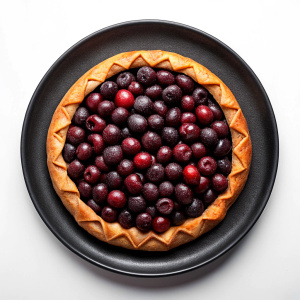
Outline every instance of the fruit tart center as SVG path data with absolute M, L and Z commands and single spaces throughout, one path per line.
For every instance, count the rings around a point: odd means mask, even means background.
M 77 186 L 82 200 L 106 222 L 119 222 L 122 227 L 128 229 L 135 226 L 143 232 L 153 230 L 158 233 L 164 232 L 171 226 L 180 226 L 186 219 L 199 217 L 204 211 L 228 186 L 228 176 L 231 171 L 231 152 L 232 144 L 230 131 L 221 108 L 205 88 L 186 75 L 146 66 L 117 74 L 103 83 L 86 97 L 75 113 L 67 133 L 63 154 L 63 158 L 68 164 L 68 174 Z

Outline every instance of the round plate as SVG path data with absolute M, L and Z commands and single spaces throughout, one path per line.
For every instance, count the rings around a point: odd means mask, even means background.
M 46 74 L 38 86 L 31 100 L 24 120 L 21 143 L 21 155 L 24 176 L 29 193 L 40 216 L 57 238 L 72 251 L 93 264 L 119 273 L 141 276 L 163 276 L 181 273 L 204 265 L 222 255 L 244 237 L 260 216 L 269 198 L 275 179 L 278 161 L 278 136 L 275 118 L 268 98 L 260 82 L 246 63 L 228 47 L 215 38 L 199 30 L 180 24 L 166 21 L 147 20 L 122 23 L 101 30 L 87 37 L 72 47 L 58 59 Z M 167 252 L 159 253 L 126 250 L 99 241 L 80 228 L 65 208 L 53 189 L 46 163 L 46 138 L 49 125 L 54 111 L 65 94 L 75 81 L 96 64 L 116 54 L 127 51 L 159 49 L 174 52 L 193 59 L 208 68 L 225 82 L 237 99 L 247 120 L 253 144 L 253 157 L 249 178 L 243 191 L 236 202 L 230 209 L 224 221 L 210 232 L 194 241 Z

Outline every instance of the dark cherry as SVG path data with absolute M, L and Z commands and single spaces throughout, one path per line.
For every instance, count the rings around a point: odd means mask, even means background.
M 148 126 L 147 121 L 142 115 L 138 114 L 132 114 L 128 119 L 127 123 L 129 128 L 131 132 L 138 133 L 143 133 L 146 131 L 147 127 Z
M 162 87 L 159 85 L 156 84 L 152 86 L 146 88 L 145 93 L 145 95 L 152 99 L 152 100 L 156 100 L 160 98 L 161 98 L 162 92 Z
M 151 115 L 148 119 L 148 123 L 151 128 L 151 129 L 156 130 L 162 130 L 164 126 L 164 118 L 162 117 L 158 114 L 153 114 L 155 115 Z
M 83 107 L 79 107 L 76 111 L 74 115 L 72 120 L 75 124 L 80 126 L 85 124 L 86 120 L 89 116 L 89 113 L 87 108 Z
M 127 209 L 125 209 L 119 214 L 118 219 L 118 221 L 123 228 L 128 229 L 134 226 L 135 224 L 133 216 Z
M 129 193 L 134 194 L 138 194 L 142 191 L 143 187 L 143 185 L 140 177 L 136 174 L 131 174 L 126 177 L 124 182 L 125 186 Z
M 138 169 L 146 169 L 151 166 L 152 162 L 152 157 L 149 153 L 145 152 L 141 152 L 137 154 L 136 154 L 133 160 L 134 166 Z
M 183 183 L 178 183 L 175 187 L 175 196 L 179 204 L 181 204 L 186 205 L 191 203 L 193 199 L 193 193 L 190 187 Z
M 159 193 L 161 197 L 166 198 L 171 197 L 171 195 L 172 195 L 174 191 L 174 187 L 172 183 L 169 181 L 166 181 L 162 182 L 159 186 Z
M 179 129 L 179 133 L 183 140 L 186 142 L 191 143 L 189 142 L 194 142 L 199 139 L 199 138 L 201 131 L 199 127 L 195 124 L 191 123 L 185 123 L 181 125 Z
M 123 107 L 119 107 L 115 109 L 114 110 L 111 115 L 111 121 L 117 125 L 122 125 L 126 124 L 126 122 L 129 116 L 129 113 L 127 109 Z
M 159 233 L 162 233 L 168 230 L 169 229 L 171 224 L 169 218 L 162 216 L 157 216 L 159 217 L 155 217 L 152 222 L 152 227 L 154 230 L 155 231 Z
M 156 208 L 154 207 L 156 206 L 150 206 L 146 208 L 145 212 L 149 214 L 150 214 L 151 217 L 154 218 L 156 217 L 158 213 Z
M 110 171 L 112 172 L 107 173 L 105 179 L 105 181 L 110 190 L 120 189 L 122 184 L 123 180 L 119 173 L 115 171 Z
M 127 109 L 131 108 L 134 104 L 134 98 L 133 94 L 129 91 L 125 89 L 122 89 L 117 92 L 114 100 L 117 107 L 122 107 Z
M 134 169 L 134 165 L 132 161 L 127 159 L 125 159 L 121 161 L 117 168 L 117 172 L 122 176 L 125 177 L 133 173 Z
M 194 110 L 195 104 L 195 102 L 192 96 L 188 95 L 184 95 L 181 100 L 181 106 L 184 111 L 189 111 L 189 112 Z
M 175 160 L 179 162 L 184 163 L 188 162 L 191 158 L 192 156 L 192 152 L 191 148 L 187 145 L 183 143 L 181 144 L 177 144 L 173 149 L 173 156 Z
M 101 212 L 101 218 L 105 221 L 111 223 L 116 221 L 118 216 L 118 213 L 116 209 L 108 206 L 104 206 Z
M 84 181 L 80 181 L 80 183 L 78 185 L 78 189 L 81 197 L 86 198 L 90 198 L 92 194 L 92 188 L 90 184 L 88 182 Z
M 122 161 L 123 157 L 123 152 L 121 146 L 117 145 L 113 145 L 115 146 L 110 146 L 105 148 L 103 152 L 103 154 L 104 162 L 108 165 L 116 165 L 120 163 Z
M 218 136 L 216 132 L 212 129 L 207 127 L 203 129 L 202 129 L 200 133 L 200 141 L 207 147 L 212 147 L 216 145 L 218 141 Z
M 208 151 L 207 150 L 205 146 L 201 143 L 195 143 L 191 145 L 192 153 L 192 154 L 195 159 L 199 159 L 206 155 Z
M 180 125 L 181 121 L 181 111 L 178 107 L 174 107 L 174 108 L 169 109 L 166 115 L 165 119 L 166 125 L 171 127 L 175 127 L 179 125 Z
M 75 126 L 70 126 L 67 132 L 66 139 L 67 142 L 72 144 L 75 145 L 79 144 L 83 142 L 84 142 L 85 138 L 85 131 L 81 127 Z
M 90 165 L 85 169 L 84 173 L 84 177 L 85 181 L 91 184 L 95 184 L 100 179 L 101 173 L 97 167 L 93 165 Z
M 93 198 L 94 201 L 98 204 L 103 204 L 107 199 L 108 193 L 108 189 L 107 185 L 103 183 L 100 183 L 95 186 L 94 187 L 92 192 Z
M 198 169 L 201 175 L 208 176 L 209 176 L 213 175 L 216 171 L 217 167 L 217 163 L 215 159 L 213 157 L 209 156 L 205 156 L 200 159 L 198 163 Z
M 152 225 L 152 218 L 150 214 L 145 212 L 146 213 L 140 213 L 136 218 L 136 225 L 138 229 L 145 232 L 150 230 L 150 229 Z
M 164 127 L 161 133 L 161 136 L 164 143 L 168 146 L 173 147 L 178 143 L 179 139 L 179 134 L 177 130 L 175 128 L 171 127 Z
M 195 112 L 197 117 L 200 124 L 206 126 L 204 125 L 208 125 L 214 120 L 214 116 L 212 112 L 208 106 L 204 105 L 200 105 L 196 108 Z
M 143 95 L 139 96 L 135 99 L 134 106 L 133 106 L 136 112 L 142 115 L 147 116 L 151 115 L 153 111 L 153 103 L 151 99 L 147 96 L 146 95 Z
M 109 172 L 110 170 L 110 168 L 104 161 L 103 155 L 99 156 L 98 155 L 95 159 L 95 164 L 98 169 L 102 172 Z
M 159 84 L 164 85 L 173 85 L 175 82 L 175 76 L 170 72 L 166 70 L 159 70 L 157 73 L 157 80 Z
M 146 151 L 150 151 L 150 152 L 158 150 L 162 145 L 162 141 L 161 137 L 157 133 L 149 131 L 142 136 L 141 141 L 143 146 Z
M 191 165 L 187 165 L 183 170 L 183 177 L 186 184 L 191 185 L 199 185 L 200 181 L 200 174 L 197 168 L 196 167 Z
M 124 89 L 128 88 L 130 84 L 134 81 L 135 81 L 135 76 L 130 72 L 123 72 L 119 74 L 116 79 L 116 82 L 120 89 Z
M 182 89 L 184 93 L 188 94 L 192 93 L 192 92 L 194 88 L 194 81 L 189 77 L 183 74 L 178 74 L 176 77 L 176 82 L 181 89 Z
M 184 214 L 180 211 L 173 211 L 171 218 L 172 220 L 172 224 L 175 226 L 179 226 L 183 224 L 185 222 L 186 218 Z
M 156 73 L 151 67 L 145 66 L 139 69 L 137 73 L 137 81 L 146 86 L 150 86 L 153 85 L 156 80 Z
M 168 198 L 160 198 L 156 203 L 156 208 L 159 213 L 166 215 L 168 215 L 173 211 L 174 205 L 172 200 Z
M 78 178 L 84 173 L 85 167 L 79 160 L 75 159 L 69 165 L 67 170 L 68 174 L 71 178 L 76 179 Z
M 225 174 L 223 175 L 228 176 L 231 172 L 232 168 L 232 164 L 228 157 L 224 157 L 224 158 L 218 160 L 217 162 L 218 168 L 222 174 Z
M 64 146 L 62 154 L 64 159 L 67 163 L 69 163 L 75 159 L 76 155 L 76 147 L 73 145 L 68 143 L 67 142 Z
M 90 134 L 87 139 L 89 143 L 93 146 L 93 150 L 96 155 L 97 155 L 101 154 L 105 146 L 102 136 L 100 134 L 96 134 L 96 133 L 94 134 Z
M 84 142 L 84 143 L 79 144 L 76 150 L 76 155 L 79 160 L 85 160 L 90 159 L 93 153 L 93 149 L 91 145 L 87 143 Z
M 87 201 L 87 205 L 97 214 L 99 215 L 101 214 L 101 210 L 102 210 L 101 206 L 96 203 L 93 199 L 91 199 Z
M 152 183 L 146 183 L 143 187 L 142 193 L 143 193 L 144 198 L 148 201 L 152 202 L 156 201 L 159 195 L 159 191 L 157 187 L 157 186 Z
M 213 189 L 217 191 L 218 192 L 222 192 L 226 190 L 228 186 L 228 180 L 223 174 L 217 173 L 212 177 L 211 181 Z
M 106 118 L 110 117 L 115 108 L 115 104 L 111 101 L 105 100 L 101 102 L 100 102 L 98 106 L 98 115 L 102 118 Z
M 112 81 L 106 81 L 101 85 L 100 90 L 100 92 L 105 99 L 113 99 L 116 95 L 118 91 L 118 87 L 117 83 L 116 83 Z
M 188 217 L 192 218 L 196 218 L 200 216 L 201 216 L 204 211 L 204 206 L 203 202 L 199 199 L 198 198 L 194 198 L 192 202 L 193 203 L 191 203 L 185 207 L 185 213 Z
M 107 202 L 111 207 L 118 208 L 122 208 L 126 205 L 127 201 L 125 194 L 121 191 L 119 190 L 113 190 L 108 194 L 107 198 Z
M 141 196 L 133 196 L 128 198 L 128 207 L 129 211 L 133 212 L 134 213 L 141 213 L 145 211 L 146 207 L 146 203 L 145 199 Z
M 162 94 L 162 98 L 165 102 L 167 104 L 173 105 L 179 103 L 182 97 L 182 91 L 178 85 L 170 85 L 163 90 Z
M 211 128 L 216 131 L 217 134 L 219 138 L 224 138 L 229 134 L 229 130 L 228 126 L 225 122 L 221 121 L 215 121 L 211 124 Z
M 178 180 L 181 176 L 183 172 L 183 170 L 181 166 L 179 164 L 175 163 L 171 163 L 167 165 L 165 169 L 165 173 L 168 179 L 172 181 L 174 181 Z
M 212 189 L 208 189 L 203 195 L 203 202 L 205 206 L 208 206 L 214 202 L 217 197 L 217 196 L 216 192 Z
M 120 139 L 121 135 L 121 133 L 120 128 L 113 124 L 110 124 L 106 126 L 106 127 L 103 131 L 102 135 L 105 142 L 106 143 L 110 145 L 114 145 L 118 143 Z
M 218 105 L 210 100 L 208 100 L 208 106 L 211 110 L 214 116 L 214 119 L 217 120 L 222 120 L 224 117 L 223 111 L 221 109 Z
M 153 110 L 159 115 L 163 117 L 165 117 L 166 114 L 168 110 L 168 108 L 164 102 L 165 101 L 158 100 L 153 103 Z
M 222 157 L 227 155 L 231 150 L 232 146 L 230 140 L 226 138 L 218 140 L 218 141 L 215 148 L 214 149 L 213 154 L 217 157 Z
M 203 105 L 207 104 L 208 98 L 208 93 L 206 89 L 202 87 L 198 86 L 200 87 L 196 87 L 193 92 L 192 95 L 197 106 L 198 105 Z
M 130 137 L 127 138 L 123 140 L 121 145 L 123 150 L 125 154 L 130 155 L 135 155 L 140 152 L 141 148 L 141 144 L 140 143 L 137 139 Z
M 171 148 L 167 146 L 162 146 L 158 151 L 156 155 L 156 158 L 158 163 L 165 164 L 171 161 L 173 153 Z
M 147 170 L 146 175 L 147 179 L 151 182 L 158 183 L 162 181 L 163 181 L 165 172 L 164 171 L 164 167 L 160 164 L 154 164 Z
M 194 189 L 194 190 L 197 194 L 201 194 L 207 191 L 210 186 L 210 179 L 206 177 L 202 176 L 201 175 L 200 182 Z
M 104 129 L 106 127 L 106 123 L 105 120 L 104 120 L 97 115 L 95 114 L 90 116 L 89 116 L 86 121 L 86 128 L 91 131 L 93 132 L 97 132 L 101 133 Z
M 121 129 L 121 140 L 123 140 L 127 138 L 132 136 L 130 131 L 128 127 L 125 127 Z
M 181 116 L 181 124 L 188 123 L 195 123 L 197 119 L 195 114 L 191 112 L 184 112 Z
M 91 93 L 86 99 L 86 105 L 91 112 L 96 113 L 97 111 L 98 106 L 100 102 L 104 100 L 103 96 L 99 93 Z
M 144 90 L 142 85 L 138 82 L 134 81 L 128 86 L 128 90 L 135 96 L 138 96 L 143 94 Z

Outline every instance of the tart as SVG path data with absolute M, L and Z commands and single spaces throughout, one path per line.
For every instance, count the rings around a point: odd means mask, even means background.
M 69 90 L 56 109 L 49 128 L 47 140 L 47 164 L 54 188 L 64 205 L 80 226 L 95 237 L 110 244 L 130 249 L 150 251 L 165 251 L 193 240 L 212 229 L 224 219 L 227 211 L 240 194 L 247 180 L 251 162 L 252 148 L 247 124 L 238 102 L 227 86 L 215 75 L 206 68 L 193 60 L 171 52 L 156 50 L 152 51 L 133 51 L 116 55 L 98 64 L 82 76 Z

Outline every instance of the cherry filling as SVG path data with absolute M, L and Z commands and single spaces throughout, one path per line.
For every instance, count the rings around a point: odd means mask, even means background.
M 227 176 L 231 173 L 231 151 L 232 145 L 230 131 L 221 109 L 208 91 L 186 75 L 149 67 L 143 67 L 120 73 L 102 84 L 86 97 L 75 113 L 67 134 L 66 141 L 62 154 L 68 165 L 68 174 L 77 185 L 82 200 L 102 218 L 107 222 L 119 222 L 122 227 L 128 229 L 134 226 L 144 232 L 152 230 L 158 233 L 165 232 L 171 226 L 181 226 L 186 219 L 199 217 L 203 212 L 228 186 Z

